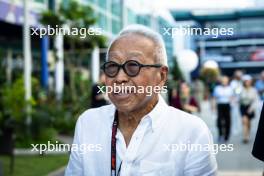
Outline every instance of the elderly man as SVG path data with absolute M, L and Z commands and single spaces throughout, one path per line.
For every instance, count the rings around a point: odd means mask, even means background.
M 157 91 L 153 91 L 151 95 L 143 91 L 124 91 L 120 93 L 108 92 L 109 99 L 111 100 L 112 104 L 93 109 L 89 109 L 81 115 L 77 122 L 73 144 L 79 146 L 83 145 L 88 146 L 84 152 L 80 147 L 72 148 L 70 159 L 65 174 L 68 176 L 77 176 L 81 175 L 90 176 L 112 176 L 116 175 L 127 176 L 157 175 L 166 176 L 207 176 L 216 175 L 217 167 L 215 157 L 210 150 L 203 147 L 212 145 L 212 140 L 211 135 L 206 125 L 198 118 L 167 105 Z M 123 30 L 110 45 L 107 54 L 107 61 L 102 67 L 106 77 L 106 85 L 111 87 L 118 86 L 149 87 L 147 86 L 157 87 L 162 89 L 167 79 L 168 72 L 166 51 L 160 35 L 153 31 L 145 27 L 137 25 L 132 25 Z M 193 151 L 191 147 L 185 147 L 195 145 L 203 146 Z

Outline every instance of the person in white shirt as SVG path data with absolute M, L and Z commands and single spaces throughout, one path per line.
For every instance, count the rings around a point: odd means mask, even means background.
M 219 136 L 219 142 L 224 142 L 228 141 L 230 136 L 231 118 L 230 104 L 232 100 L 233 94 L 233 90 L 229 85 L 229 78 L 226 76 L 222 76 L 221 81 L 221 85 L 216 86 L 214 90 L 213 95 L 215 99 L 217 106 L 217 124 Z
M 231 79 L 230 85 L 233 90 L 234 97 L 232 102 L 231 103 L 231 120 L 232 122 L 231 127 L 232 131 L 231 132 L 232 134 L 237 135 L 241 133 L 242 129 L 241 121 L 241 117 L 239 105 L 239 101 L 240 95 L 242 91 L 243 87 L 243 83 L 242 79 L 243 73 L 241 70 L 236 70 L 234 74 L 234 77 L 232 81 Z
M 76 126 L 73 145 L 78 146 L 84 145 L 89 147 L 76 148 L 72 148 L 69 162 L 65 172 L 65 176 L 145 176 L 157 175 L 166 176 L 211 176 L 216 175 L 217 167 L 215 156 L 209 146 L 213 145 L 211 133 L 203 121 L 197 117 L 169 106 L 158 93 L 154 91 L 150 94 L 145 91 L 141 92 L 137 91 L 125 91 L 120 93 L 108 92 L 109 99 L 111 100 L 112 104 L 85 111 L 78 119 Z M 150 86 L 162 88 L 167 80 L 168 69 L 166 53 L 164 43 L 160 35 L 150 29 L 140 25 L 132 25 L 124 29 L 110 45 L 107 54 L 107 61 L 103 64 L 102 68 L 106 76 L 106 86 L 134 86 L 138 88 L 140 86 L 146 88 Z

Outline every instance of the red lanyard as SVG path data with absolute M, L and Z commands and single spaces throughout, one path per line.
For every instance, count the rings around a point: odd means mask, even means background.
M 116 137 L 118 125 L 118 113 L 116 110 L 114 120 L 113 122 L 112 129 L 111 146 L 111 176 L 116 176 Z M 120 171 L 121 167 L 122 161 L 118 170 L 117 175 L 121 174 L 120 173 Z

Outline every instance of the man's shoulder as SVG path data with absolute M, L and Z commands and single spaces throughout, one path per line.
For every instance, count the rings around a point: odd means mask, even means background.
M 207 129 L 208 128 L 204 121 L 199 117 L 197 117 L 197 116 L 183 111 L 173 107 L 169 106 L 168 111 L 168 119 L 170 123 L 171 124 L 184 129 L 185 131 L 190 130 L 192 131 L 195 130 Z

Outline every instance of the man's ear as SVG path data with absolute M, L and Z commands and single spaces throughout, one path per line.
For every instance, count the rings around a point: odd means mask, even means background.
M 168 76 L 168 67 L 166 66 L 162 66 L 160 70 L 160 76 L 161 80 L 159 85 L 162 86 L 164 86 L 166 83 Z

